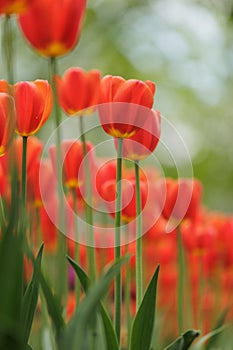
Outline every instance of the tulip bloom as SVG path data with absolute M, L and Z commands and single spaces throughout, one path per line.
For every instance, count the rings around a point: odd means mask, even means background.
M 161 120 L 160 113 L 157 111 L 151 110 L 151 115 L 148 115 L 144 127 L 139 129 L 133 136 L 128 139 L 125 139 L 123 145 L 123 149 L 122 153 L 124 158 L 127 158 L 136 161 L 142 160 L 149 156 L 153 152 L 157 145 L 159 141 L 160 135 L 160 128 Z M 116 138 L 115 143 L 116 147 L 118 142 Z
M 105 132 L 114 137 L 121 138 L 128 138 L 133 136 L 139 128 L 143 126 L 147 118 L 154 101 L 155 84 L 149 81 L 144 82 L 134 79 L 126 80 L 121 77 L 108 75 L 103 78 L 101 82 L 101 96 L 100 100 L 101 104 L 98 109 L 101 124 Z
M 27 9 L 31 4 L 33 0 L 1 0 L 0 7 L 0 14 L 4 13 L 4 14 L 8 15 L 15 14 L 20 14 L 26 11 Z
M 83 146 L 82 142 L 78 141 L 70 140 L 66 140 L 61 143 L 62 156 L 63 166 L 63 180 L 65 185 L 70 189 L 75 189 L 79 188 L 83 184 L 84 178 L 84 168 L 83 163 L 84 157 L 83 150 Z M 56 147 L 51 145 L 50 150 L 50 155 L 55 174 L 57 170 L 56 165 Z M 87 148 L 88 158 L 90 165 L 94 163 L 93 154 L 93 145 L 89 142 L 87 142 Z
M 100 72 L 97 70 L 93 70 L 86 72 L 80 68 L 71 68 L 66 70 L 63 77 L 57 76 L 56 79 L 57 90 L 58 92 L 59 103 L 65 112 L 70 116 L 79 114 L 80 115 L 91 113 L 96 105 L 99 103 L 100 89 Z
M 33 82 L 19 82 L 14 85 L 14 94 L 16 109 L 16 113 L 17 117 L 16 122 L 16 133 L 22 136 L 29 136 L 35 134 L 43 125 L 48 119 L 52 109 L 52 91 L 51 87 L 47 81 L 43 80 L 37 80 Z
M 68 53 L 74 48 L 79 38 L 86 5 L 86 0 L 34 0 L 30 8 L 26 13 L 19 16 L 19 24 L 25 37 L 32 46 L 42 55 L 49 57 L 57 57 Z
M 121 214 L 123 222 L 128 223 L 136 218 L 136 184 L 134 180 L 127 180 L 122 183 L 122 207 Z M 104 184 L 102 189 L 103 197 L 106 202 L 105 202 L 110 214 L 114 217 L 115 215 L 115 210 L 116 188 L 116 180 L 109 180 Z M 141 204 L 143 210 L 145 206 L 147 199 L 147 187 L 145 183 L 141 181 L 140 185 L 141 199 Z
M 56 183 L 51 162 L 47 159 L 38 160 L 35 163 L 33 163 L 33 167 L 31 170 L 27 179 L 27 184 L 28 194 L 33 201 L 36 207 L 42 207 L 43 201 L 47 202 L 49 198 L 55 194 L 56 190 Z M 29 141 L 30 143 L 30 138 Z
M 163 210 L 163 214 L 166 219 L 172 218 L 179 221 L 187 218 L 192 220 L 196 219 L 199 212 L 202 193 L 202 187 L 200 182 L 196 179 L 178 179 L 180 180 L 166 179 L 166 190 L 167 188 L 166 198 Z
M 2 92 L 1 94 L 0 92 L 0 156 L 4 155 L 7 147 L 8 147 L 10 143 L 14 133 L 15 127 L 15 110 L 14 101 L 12 97 L 7 94 Z

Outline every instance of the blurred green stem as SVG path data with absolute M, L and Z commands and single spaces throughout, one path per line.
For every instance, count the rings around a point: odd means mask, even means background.
M 140 181 L 139 168 L 139 164 L 136 160 L 134 164 L 135 166 L 136 190 L 136 303 L 137 311 L 139 307 L 142 300 L 143 293 L 143 289 L 142 282 L 143 284 L 142 267 L 142 224 L 141 213 L 142 209 L 141 202 Z
M 78 218 L 76 218 L 78 212 L 77 201 L 76 189 L 74 187 L 72 190 L 72 194 L 74 210 L 74 221 L 75 239 L 75 259 L 78 265 L 80 262 L 79 250 L 78 231 Z M 76 301 L 76 307 L 78 306 L 80 297 L 80 284 L 78 276 L 76 276 L 75 279 L 75 283 Z
M 131 275 L 130 260 L 126 265 L 125 277 L 124 290 L 124 305 L 126 318 L 125 322 L 125 326 L 127 331 L 127 348 L 129 348 L 130 339 L 131 323 L 131 308 L 130 310 L 131 304 L 131 292 L 130 288 L 131 284 Z M 129 245 L 127 244 L 126 243 L 125 250 L 126 255 L 128 255 L 129 251 Z
M 84 183 L 84 190 L 86 203 L 85 210 L 86 215 L 87 239 L 87 244 L 86 246 L 89 265 L 90 280 L 93 284 L 96 279 L 96 263 L 94 233 L 93 221 L 92 198 L 92 194 L 91 187 L 92 189 L 91 178 L 91 171 L 88 156 L 84 127 L 83 117 L 81 116 L 79 119 L 80 125 L 81 139 L 83 146 L 84 168 L 84 177 L 86 181 Z M 96 330 L 97 326 L 97 320 L 95 317 L 92 324 L 91 343 L 91 350 L 96 350 L 96 339 L 97 334 Z
M 66 257 L 67 245 L 65 234 L 65 208 L 63 195 L 62 174 L 62 162 L 61 139 L 60 129 L 61 115 L 61 110 L 58 103 L 58 99 L 55 81 L 55 77 L 57 73 L 57 63 L 55 57 L 51 57 L 49 61 L 50 75 L 50 82 L 52 87 L 54 99 L 54 112 L 56 127 L 56 156 L 58 190 L 59 202 L 59 230 L 58 249 L 57 253 L 58 261 L 58 266 L 57 271 L 59 271 L 59 276 L 57 276 L 57 293 L 60 301 L 66 292 L 67 288 L 67 283 L 63 281 L 67 281 L 67 265 L 65 255 Z
M 182 240 L 180 228 L 178 225 L 177 230 L 177 238 L 178 258 L 178 276 L 177 291 L 177 295 L 178 315 L 178 328 L 180 335 L 183 331 L 183 297 L 184 277 L 184 256 Z
M 0 223 L 1 223 L 0 227 L 2 230 L 3 231 L 5 229 L 6 225 L 6 219 L 5 214 L 4 207 L 2 199 L 2 197 L 0 194 Z
M 27 136 L 23 136 L 23 141 L 22 158 L 22 197 L 23 207 L 25 211 L 26 209 L 26 205 L 27 187 L 27 142 L 28 138 Z
M 40 293 L 41 308 L 43 320 L 44 321 L 43 324 L 42 332 L 44 332 L 47 330 L 48 330 L 50 343 L 51 347 L 50 350 L 55 350 L 57 349 L 56 344 L 54 337 L 53 329 L 52 328 L 50 316 L 49 317 L 47 306 L 44 295 L 41 289 L 40 290 L 39 295 Z M 43 345 L 44 347 L 44 344 Z
M 81 139 L 83 146 L 84 168 L 84 176 L 85 180 L 84 187 L 85 185 L 84 191 L 86 198 L 86 204 L 85 208 L 86 212 L 87 234 L 87 251 L 89 266 L 90 277 L 92 284 L 96 279 L 96 263 L 95 250 L 94 243 L 95 245 L 94 239 L 93 216 L 92 204 L 91 181 L 91 175 L 90 177 L 91 172 L 90 165 L 88 160 L 87 149 L 84 127 L 83 116 L 79 117 L 80 125 Z
M 121 216 L 122 194 L 122 153 L 123 139 L 119 138 L 118 139 L 117 161 L 116 182 L 116 197 L 115 220 L 115 249 L 114 253 L 115 257 L 115 261 L 119 259 L 121 255 Z M 121 274 L 118 274 L 115 279 L 114 293 L 115 303 L 115 329 L 117 338 L 120 345 L 121 325 L 121 315 L 122 293 L 122 281 Z
M 5 59 L 6 70 L 7 74 L 7 79 L 8 83 L 13 84 L 14 84 L 14 70 L 13 53 L 14 41 L 12 23 L 12 18 L 10 15 L 6 15 L 4 20 L 3 27 L 3 31 L 2 46 Z

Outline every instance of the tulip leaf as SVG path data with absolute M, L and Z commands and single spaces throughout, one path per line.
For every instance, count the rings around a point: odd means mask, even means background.
M 216 324 L 216 325 L 213 330 L 214 332 L 217 328 L 218 330 L 224 324 L 227 314 L 229 310 L 229 306 L 222 311 L 222 312 Z M 211 350 L 211 349 L 216 341 L 218 337 L 221 332 L 219 332 L 216 334 L 211 336 L 211 337 L 205 347 L 205 350 Z
M 215 337 L 224 331 L 227 327 L 227 325 L 224 325 L 216 329 L 201 337 L 195 345 L 194 344 L 193 350 L 199 350 L 203 349 L 203 345 L 205 345 L 205 350 L 206 348 L 206 342 L 213 337 Z
M 88 288 L 90 283 L 90 280 L 86 273 L 73 259 L 68 256 L 67 257 L 67 258 L 69 262 L 73 268 L 79 279 L 85 293 L 87 293 Z
M 85 344 L 86 344 L 88 324 L 91 319 L 93 319 L 93 316 L 96 311 L 101 299 L 104 295 L 109 287 L 110 283 L 115 276 L 120 273 L 121 266 L 126 260 L 126 258 L 122 258 L 115 262 L 113 264 L 108 270 L 91 289 L 89 289 L 87 294 L 84 300 L 80 303 L 78 308 L 75 314 L 63 334 L 61 345 L 61 349 L 66 348 L 70 350 L 81 350 L 85 349 Z
M 40 282 L 45 299 L 47 304 L 48 312 L 49 313 L 51 317 L 56 330 L 57 337 L 59 337 L 61 332 L 65 326 L 65 322 L 62 315 L 62 308 L 59 302 L 57 297 L 52 292 L 49 285 L 45 279 L 42 273 L 40 273 Z
M 26 350 L 33 350 L 31 346 L 28 344 L 27 343 Z
M 28 285 L 23 297 L 22 306 L 22 322 L 24 326 L 24 338 L 25 344 L 26 344 L 29 338 L 30 333 L 37 304 L 38 299 L 39 287 L 39 272 L 41 267 L 41 263 L 43 248 L 43 244 L 42 244 L 39 251 L 36 259 L 34 263 L 34 269 L 32 278 L 29 284 Z
M 132 328 L 130 343 L 130 350 L 146 350 L 150 349 L 150 346 L 153 332 L 155 316 L 156 297 L 157 287 L 157 283 L 159 270 L 159 266 L 158 266 L 149 284 L 134 320 Z
M 172 343 L 165 348 L 164 350 L 185 350 L 189 349 L 189 348 L 195 339 L 195 338 L 199 336 L 200 332 L 196 330 L 188 330 L 178 338 Z
M 107 311 L 102 303 L 100 301 L 100 313 L 101 315 L 104 328 L 106 342 L 107 350 L 119 350 L 119 347 L 115 331 L 111 320 Z M 87 292 L 90 281 L 87 275 L 83 269 L 72 259 L 68 256 L 67 258 L 74 269 L 78 277 L 85 292 L 86 294 Z
M 0 321 L 0 348 L 5 349 L 16 348 L 20 350 L 23 346 L 23 328 L 21 322 L 21 312 L 23 288 L 23 244 L 24 232 L 20 229 L 16 232 L 18 225 L 19 227 L 18 216 L 18 203 L 12 203 L 9 216 L 10 221 L 7 221 L 6 227 L 2 232 L 0 243 Z M 16 189 L 12 188 L 12 200 L 19 202 L 19 198 L 16 194 Z

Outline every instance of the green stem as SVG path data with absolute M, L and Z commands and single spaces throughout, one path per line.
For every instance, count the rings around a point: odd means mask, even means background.
M 178 225 L 177 230 L 177 237 L 178 257 L 178 275 L 177 294 L 178 314 L 178 326 L 180 335 L 183 331 L 183 297 L 184 277 L 184 256 L 181 233 Z
M 114 253 L 115 257 L 115 261 L 119 259 L 121 255 L 121 216 L 122 194 L 122 151 L 123 139 L 119 138 L 118 139 L 117 164 L 116 179 L 116 191 L 117 195 L 116 199 L 115 218 L 115 249 Z M 122 281 L 121 274 L 118 274 L 115 279 L 114 293 L 115 297 L 115 329 L 118 341 L 120 344 L 121 326 L 121 315 L 122 293 Z
M 78 220 L 76 217 L 77 211 L 78 213 L 77 206 L 77 198 L 76 191 L 73 187 L 72 192 L 72 194 L 74 210 L 75 215 L 74 216 L 74 220 L 75 238 L 75 244 L 76 242 L 75 249 L 75 259 L 78 265 L 80 262 L 79 246 L 78 237 Z M 79 279 L 76 275 L 75 279 L 75 283 L 76 301 L 76 307 L 78 306 L 80 297 L 80 284 Z
M 26 205 L 27 187 L 27 142 L 28 138 L 27 136 L 23 136 L 23 141 L 22 158 L 22 199 L 24 210 L 26 210 Z
M 57 74 L 57 61 L 55 57 L 51 57 L 49 62 L 50 64 L 50 83 L 52 87 L 53 91 L 54 99 L 54 110 L 56 125 L 57 128 L 59 128 L 61 120 L 61 110 L 58 103 L 58 99 L 56 86 L 55 81 L 55 77 Z M 59 142 L 59 145 L 61 141 L 60 130 L 58 131 L 57 129 L 57 135 L 56 135 Z
M 56 127 L 56 151 L 57 159 L 56 157 L 57 165 L 57 177 L 58 185 L 59 207 L 59 225 L 60 229 L 58 243 L 58 249 L 57 253 L 58 261 L 58 266 L 59 276 L 57 276 L 57 293 L 60 300 L 62 299 L 63 295 L 65 295 L 67 290 L 67 283 L 63 282 L 67 280 L 67 269 L 66 258 L 67 244 L 65 234 L 65 209 L 63 196 L 62 175 L 62 162 L 61 139 L 60 129 L 61 115 L 61 110 L 58 103 L 58 99 L 55 81 L 54 77 L 56 76 L 57 72 L 57 62 L 55 57 L 51 57 L 49 62 L 50 64 L 50 82 L 52 86 L 53 93 L 54 99 L 54 112 Z
M 54 350 L 58 349 L 56 347 L 56 343 L 54 337 L 53 329 L 52 328 L 50 316 L 49 317 L 46 301 L 44 295 L 41 289 L 40 288 L 39 295 L 40 293 L 41 308 L 43 321 L 42 332 L 45 332 L 47 329 L 49 334 L 50 340 L 50 345 L 51 345 L 50 349 Z M 43 346 L 44 348 L 44 343 Z
M 13 30 L 11 20 L 12 20 L 10 15 L 6 15 L 4 21 L 3 28 L 3 32 L 2 45 L 5 58 L 5 62 L 7 75 L 7 79 L 8 83 L 13 84 L 14 82 L 14 70 L 13 53 L 13 49 L 14 45 L 13 41 Z
M 127 332 L 127 340 L 126 345 L 128 350 L 129 347 L 130 340 L 131 322 L 131 308 L 130 310 L 131 302 L 130 298 L 131 294 L 130 292 L 131 274 L 130 263 L 129 261 L 126 265 L 125 279 L 124 288 L 124 303 L 126 319 L 125 321 L 125 325 Z M 125 253 L 128 254 L 129 252 L 129 245 L 127 244 L 125 248 Z
M 136 190 L 136 303 L 137 311 L 139 307 L 142 300 L 143 294 L 143 285 L 142 264 L 142 222 L 141 213 L 142 209 L 141 202 L 140 181 L 139 168 L 139 164 L 136 160 L 134 164 L 135 166 Z
M 84 168 L 84 177 L 86 181 L 83 186 L 85 186 L 84 191 L 86 198 L 86 203 L 85 210 L 86 214 L 87 232 L 87 251 L 89 267 L 90 277 L 91 281 L 94 282 L 96 278 L 96 261 L 94 243 L 93 217 L 92 202 L 91 183 L 91 179 L 89 175 L 90 173 L 90 169 L 87 154 L 87 147 L 84 129 L 83 117 L 82 116 L 79 118 L 80 124 L 81 139 L 83 146 Z
M 2 232 L 5 231 L 6 225 L 6 220 L 4 208 L 2 197 L 0 194 L 0 221 L 1 225 L 0 227 L 2 230 Z

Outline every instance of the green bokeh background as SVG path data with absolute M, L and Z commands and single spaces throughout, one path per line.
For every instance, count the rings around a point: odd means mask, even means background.
M 58 60 L 58 67 L 61 74 L 70 66 L 79 66 L 87 69 L 96 68 L 101 70 L 103 74 L 121 75 L 125 78 L 149 79 L 155 82 L 157 86 L 155 108 L 159 109 L 164 117 L 173 124 L 184 140 L 191 156 L 194 174 L 204 185 L 204 204 L 212 210 L 220 210 L 231 214 L 233 210 L 233 78 L 233 0 L 99 0 L 89 0 L 83 31 L 78 45 L 71 54 Z M 48 62 L 34 52 L 20 35 L 17 25 L 15 23 L 15 52 L 17 59 L 15 72 L 16 80 L 31 80 L 48 77 Z M 187 165 L 183 153 L 176 143 L 175 136 L 164 127 L 162 131 L 162 139 L 164 143 L 168 142 L 173 148 L 173 155 L 184 175 Z M 155 151 L 166 176 L 176 176 L 174 162 L 170 161 L 161 146 Z M 54 125 L 51 120 L 41 131 L 40 136 L 46 140 Z M 0 79 L 7 79 L 1 52 Z

